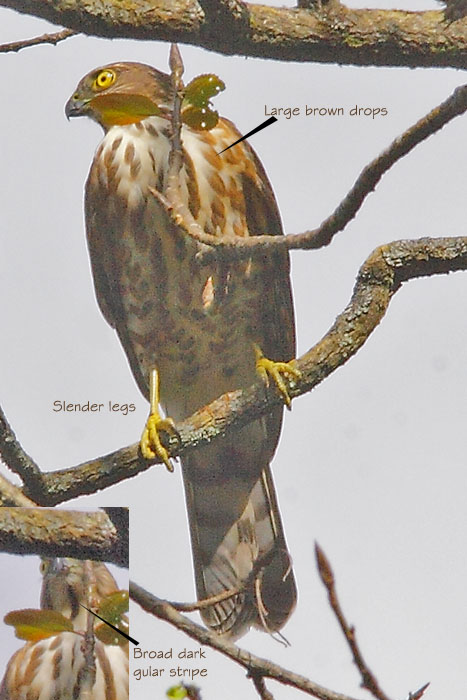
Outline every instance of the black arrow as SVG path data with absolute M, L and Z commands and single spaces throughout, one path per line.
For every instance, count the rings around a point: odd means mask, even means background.
M 224 149 L 217 154 L 219 155 L 235 145 L 239 143 L 244 140 L 277 121 L 277 117 L 272 116 L 255 128 L 246 134 Z
M 115 626 L 85 606 L 80 604 L 83 608 L 106 624 L 118 633 L 131 642 L 136 645 L 139 645 L 139 642 L 119 629 Z

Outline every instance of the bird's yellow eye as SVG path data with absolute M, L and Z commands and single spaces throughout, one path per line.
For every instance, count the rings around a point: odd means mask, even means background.
M 115 72 L 109 69 L 104 69 L 98 73 L 96 77 L 93 82 L 92 86 L 94 90 L 102 90 L 107 88 L 115 82 L 116 76 Z
M 40 565 L 40 572 L 43 576 L 45 574 L 50 567 L 50 560 L 46 559 L 42 559 Z

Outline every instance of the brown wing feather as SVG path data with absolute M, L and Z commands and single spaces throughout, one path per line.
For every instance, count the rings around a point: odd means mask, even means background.
M 268 278 L 270 294 L 265 297 L 262 311 L 264 343 L 263 351 L 268 358 L 276 360 L 287 361 L 295 357 L 295 323 L 290 278 L 290 263 L 288 251 L 269 251 L 264 262 L 265 274 Z M 259 178 L 254 179 L 246 175 L 243 179 L 243 188 L 245 200 L 248 231 L 250 236 L 271 235 L 283 235 L 283 229 L 280 215 L 271 185 L 262 165 L 253 149 L 247 147 Z
M 268 281 L 266 287 L 270 293 L 263 295 L 260 314 L 262 321 L 262 339 L 258 341 L 263 352 L 267 358 L 277 361 L 288 361 L 295 357 L 295 322 L 290 277 L 290 259 L 287 251 L 267 251 L 264 261 L 264 275 Z M 253 149 L 247 145 L 247 151 L 254 164 L 257 177 L 244 176 L 243 184 L 249 236 L 272 235 L 283 235 L 282 223 L 276 200 L 270 183 L 259 159 Z M 280 407 L 266 417 L 268 434 L 272 447 L 271 460 L 281 432 L 283 411 Z
M 221 634 L 234 639 L 242 635 L 252 625 L 272 631 L 282 628 L 294 608 L 297 593 L 269 464 L 275 451 L 281 428 L 283 409 L 279 408 L 263 418 L 192 455 L 184 462 L 184 475 L 193 551 L 198 598 L 208 598 L 225 590 L 242 587 L 248 582 L 244 592 L 211 607 L 201 613 L 206 624 Z M 262 260 L 262 285 L 269 293 L 262 295 L 258 316 L 261 320 L 257 340 L 266 356 L 275 360 L 290 360 L 295 354 L 294 314 L 289 276 L 289 257 L 287 252 L 269 252 Z M 283 235 L 282 224 L 272 189 L 262 166 L 254 151 L 244 142 L 242 160 L 255 167 L 247 168 L 242 179 L 248 235 Z M 252 454 L 246 446 L 260 444 Z M 255 590 L 255 577 L 259 583 L 259 591 Z M 263 606 L 264 618 L 258 611 Z M 262 431 L 264 439 L 257 437 Z
M 104 317 L 111 327 L 115 328 L 119 315 L 117 306 L 119 296 L 109 282 L 104 266 L 104 260 L 111 260 L 111 253 L 108 249 L 109 241 L 108 232 L 108 219 L 107 210 L 103 215 L 102 210 L 104 202 L 98 182 L 96 162 L 99 154 L 97 154 L 91 168 L 85 188 L 85 216 L 87 240 L 96 297 L 100 309 Z

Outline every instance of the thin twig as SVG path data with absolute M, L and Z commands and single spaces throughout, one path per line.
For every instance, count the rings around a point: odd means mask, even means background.
M 413 693 L 409 693 L 407 700 L 420 700 L 428 688 L 430 684 L 429 682 L 425 684 L 418 690 Z
M 182 683 L 181 685 L 185 690 L 186 691 L 188 700 L 202 700 L 202 697 L 200 689 L 196 686 L 192 684 L 188 684 Z
M 136 583 L 130 581 L 130 597 L 144 609 L 156 617 L 169 623 L 200 643 L 217 650 L 244 668 L 250 676 L 254 675 L 272 679 L 288 686 L 296 688 L 313 697 L 323 700 L 354 700 L 348 696 L 327 689 L 300 675 L 287 670 L 271 661 L 256 656 L 224 640 L 213 632 L 208 630 L 193 622 L 173 608 L 167 601 L 160 599 L 146 591 Z
M 321 579 L 327 590 L 330 605 L 337 619 L 351 651 L 353 658 L 362 678 L 362 687 L 371 692 L 373 696 L 379 700 L 391 700 L 381 689 L 376 678 L 365 661 L 356 640 L 355 628 L 349 625 L 346 620 L 338 599 L 335 584 L 334 574 L 327 558 L 320 546 L 316 542 L 315 547 L 315 551 L 318 569 Z
M 303 249 L 316 249 L 329 245 L 336 234 L 344 229 L 355 216 L 366 198 L 374 189 L 385 173 L 400 159 L 406 155 L 420 143 L 438 131 L 450 121 L 467 110 L 467 84 L 455 89 L 451 96 L 409 128 L 392 142 L 389 147 L 363 169 L 352 188 L 330 216 L 325 219 L 318 228 L 298 234 L 289 234 L 285 236 L 264 235 L 247 237 L 219 237 L 206 233 L 196 221 L 181 197 L 180 191 L 175 187 L 167 190 L 165 199 L 158 197 L 168 210 L 177 226 L 181 227 L 189 236 L 205 246 L 213 248 L 201 251 L 198 257 L 201 263 L 221 253 L 228 258 L 245 258 L 256 252 L 263 254 L 265 249 L 269 250 L 277 248 L 290 250 Z M 179 174 L 172 174 L 173 180 Z
M 182 603 L 170 601 L 170 605 L 179 612 L 192 612 L 208 608 L 218 603 L 236 596 L 241 592 L 241 589 L 230 589 L 211 597 L 192 603 Z
M 180 172 L 184 163 L 184 158 L 181 134 L 182 125 L 181 116 L 181 110 L 184 94 L 184 84 L 182 78 L 184 67 L 181 55 L 176 44 L 171 45 L 169 62 L 171 70 L 171 79 L 174 98 L 171 119 L 171 147 L 169 155 L 169 167 L 165 191 L 162 193 L 150 187 L 148 189 L 159 201 L 183 232 L 196 231 L 201 230 L 184 201 L 181 195 L 179 187 L 180 179 Z M 209 254 L 209 248 L 199 243 L 199 254 Z M 185 230 L 185 223 L 188 228 Z M 196 234 L 192 237 L 196 238 Z
M 43 44 L 50 44 L 54 45 L 72 36 L 76 36 L 79 32 L 69 29 L 65 29 L 54 33 L 47 33 L 30 39 L 7 43 L 0 45 L 0 53 L 17 52 L 25 48 Z
M 263 674 L 258 673 L 252 673 L 248 674 L 251 679 L 258 694 L 261 700 L 275 700 L 272 694 L 266 687 Z
M 184 94 L 184 86 L 182 78 L 184 71 L 184 67 L 181 55 L 176 44 L 172 44 L 170 50 L 169 59 L 169 63 L 171 71 L 171 79 L 174 98 L 171 123 L 172 123 L 171 145 L 171 149 L 169 157 L 169 175 L 177 177 L 183 163 L 183 158 L 181 138 L 180 134 L 181 128 L 181 106 Z
M 92 692 L 96 679 L 96 665 L 95 654 L 94 617 L 88 609 L 86 616 L 86 628 L 85 633 L 81 647 L 85 663 L 79 679 L 80 698 L 84 700 L 92 700 Z M 88 560 L 84 562 L 83 571 L 83 577 L 84 589 L 86 593 L 86 604 L 88 608 L 92 608 L 94 603 L 96 584 L 94 573 L 91 562 Z

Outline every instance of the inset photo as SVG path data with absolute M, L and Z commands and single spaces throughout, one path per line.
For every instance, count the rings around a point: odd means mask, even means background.
M 0 508 L 0 601 L 0 696 L 1 700 L 129 700 L 128 666 L 128 570 L 123 565 L 128 566 L 128 511 L 123 508 L 91 511 L 57 510 L 42 508 Z

